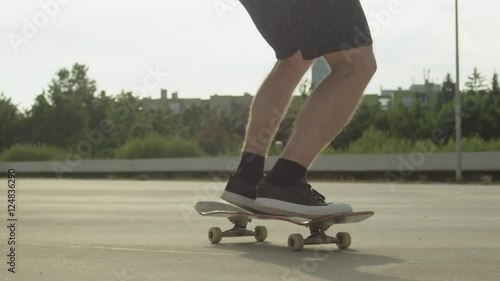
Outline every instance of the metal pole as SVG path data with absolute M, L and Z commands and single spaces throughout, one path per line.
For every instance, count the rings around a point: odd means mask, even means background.
M 460 85 L 460 71 L 459 48 L 459 19 L 458 4 L 458 0 L 455 0 L 455 12 L 456 46 L 456 76 L 455 99 L 455 118 L 456 124 L 455 128 L 456 138 L 456 156 L 457 160 L 456 171 L 456 181 L 461 183 L 462 179 L 462 166 L 461 143 L 461 108 Z

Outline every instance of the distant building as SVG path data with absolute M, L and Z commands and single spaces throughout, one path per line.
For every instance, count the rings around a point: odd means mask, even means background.
M 311 81 L 312 83 L 315 87 L 321 83 L 331 72 L 331 70 L 328 64 L 325 59 L 322 57 L 316 60 L 312 67 L 312 77 Z
M 426 107 L 432 110 L 436 109 L 438 99 L 438 95 L 441 89 L 440 85 L 432 83 L 427 80 L 426 79 L 425 84 L 414 84 L 410 86 L 409 90 L 403 90 L 400 88 L 392 93 L 391 104 L 396 105 L 401 104 L 407 107 L 412 107 L 415 103 L 419 103 L 422 107 Z
M 170 111 L 176 114 L 194 105 L 200 105 L 204 102 L 199 98 L 183 99 L 179 99 L 177 92 L 172 93 L 172 96 L 169 100 L 167 90 L 163 89 L 161 91 L 161 99 L 156 99 L 146 98 L 142 99 L 142 105 L 144 110 L 149 111 L 156 111 L 160 110 L 164 112 Z
M 225 112 L 231 114 L 239 112 L 243 112 L 248 109 L 252 102 L 253 96 L 247 93 L 242 96 L 230 96 L 226 95 L 224 96 L 216 95 L 212 95 L 207 102 L 210 106 L 212 108 L 216 110 L 220 113 Z
M 370 106 L 374 106 L 380 103 L 380 95 L 376 94 L 364 94 L 362 98 L 362 104 L 364 104 Z
M 169 99 L 167 90 L 161 89 L 161 99 L 156 99 L 146 98 L 142 100 L 144 110 L 170 112 L 177 114 L 189 108 L 194 105 L 199 106 L 207 104 L 219 113 L 225 112 L 230 114 L 243 113 L 250 107 L 254 96 L 247 93 L 241 96 L 219 95 L 212 95 L 209 99 L 205 100 L 198 98 L 179 98 L 178 93 L 174 92 Z M 388 110 L 399 104 L 409 107 L 418 102 L 422 106 L 433 110 L 437 107 L 438 94 L 441 89 L 440 85 L 434 84 L 426 80 L 425 84 L 412 84 L 408 90 L 404 90 L 400 87 L 396 90 L 387 90 L 381 89 L 381 94 L 367 94 L 363 95 L 362 104 L 370 106 L 380 104 L 381 110 Z M 289 108 L 289 114 L 295 115 L 299 112 L 305 100 L 300 96 L 293 96 Z M 313 83 L 322 80 L 327 74 L 322 66 L 318 65 L 313 73 Z
M 172 97 L 168 98 L 166 90 L 162 89 L 161 92 L 161 99 L 156 99 L 146 98 L 142 99 L 143 109 L 149 111 L 156 111 L 160 110 L 165 112 L 169 111 L 173 113 L 177 114 L 194 105 L 199 106 L 204 105 L 208 105 L 219 113 L 225 112 L 231 114 L 243 113 L 250 108 L 254 96 L 247 93 L 241 96 L 217 95 L 212 95 L 210 99 L 204 100 L 198 98 L 192 99 L 187 99 L 179 98 L 176 92 L 172 93 Z M 300 109 L 303 103 L 302 97 L 298 96 L 293 96 L 289 108 L 289 112 L 292 114 L 296 114 Z
M 436 84 L 432 83 L 426 80 L 425 84 L 412 84 L 409 90 L 410 91 L 417 93 L 437 93 L 441 91 L 441 85 Z
M 436 109 L 438 98 L 438 94 L 441 90 L 441 86 L 436 84 L 430 83 L 427 79 L 424 84 L 412 84 L 408 90 L 404 90 L 400 87 L 396 90 L 387 90 L 381 89 L 381 94 L 379 95 L 374 94 L 364 95 L 362 103 L 368 105 L 380 104 L 383 110 L 387 110 L 392 108 L 396 105 L 401 104 L 406 107 L 410 107 L 417 103 L 424 107 L 434 110 Z

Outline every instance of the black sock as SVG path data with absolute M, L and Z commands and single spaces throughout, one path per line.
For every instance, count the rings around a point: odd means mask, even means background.
M 306 175 L 307 169 L 301 165 L 293 161 L 279 158 L 277 162 L 269 174 L 266 178 L 267 181 L 273 184 L 283 186 L 287 186 L 295 184 L 299 180 L 305 179 Z
M 265 157 L 252 153 L 247 152 L 243 152 L 240 163 L 235 173 L 235 175 L 249 183 L 255 185 L 261 180 L 264 174 L 264 169 Z

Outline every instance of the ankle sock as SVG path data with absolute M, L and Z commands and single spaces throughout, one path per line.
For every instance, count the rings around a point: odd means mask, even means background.
M 269 174 L 266 178 L 267 181 L 273 184 L 281 186 L 287 186 L 295 184 L 299 180 L 303 180 L 306 176 L 307 168 L 306 168 L 298 163 L 290 160 L 282 159 L 284 158 L 279 158 L 275 165 Z
M 247 152 L 243 152 L 241 158 L 240 163 L 235 173 L 236 176 L 253 185 L 257 185 L 258 182 L 263 178 L 264 174 L 264 169 L 265 157 L 253 153 Z

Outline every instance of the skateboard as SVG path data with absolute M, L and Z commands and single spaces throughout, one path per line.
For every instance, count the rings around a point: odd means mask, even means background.
M 336 224 L 356 223 L 366 220 L 375 214 L 371 211 L 356 212 L 335 214 L 313 219 L 265 214 L 253 213 L 247 210 L 232 205 L 219 202 L 205 201 L 201 201 L 196 203 L 194 207 L 199 214 L 205 216 L 211 216 L 226 217 L 234 226 L 230 230 L 223 231 L 218 227 L 211 227 L 208 233 L 208 238 L 211 243 L 219 243 L 223 237 L 231 237 L 254 236 L 257 241 L 261 242 L 266 240 L 268 233 L 266 227 L 262 226 L 256 226 L 254 230 L 247 229 L 247 225 L 251 222 L 253 218 L 265 220 L 280 220 L 309 228 L 310 232 L 309 237 L 305 238 L 300 234 L 291 234 L 288 238 L 287 244 L 290 250 L 295 251 L 301 251 L 305 245 L 332 244 L 336 244 L 339 249 L 347 249 L 351 244 L 351 237 L 349 233 L 345 232 L 338 232 L 335 237 L 328 236 L 325 232 L 328 228 Z

